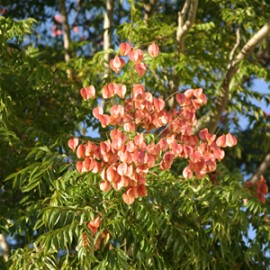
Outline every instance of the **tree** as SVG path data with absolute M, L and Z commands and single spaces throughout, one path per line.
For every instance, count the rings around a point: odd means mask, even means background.
M 187 0 L 183 1 L 84 1 L 11 1 L 3 0 L 1 5 L 0 30 L 0 79 L 1 197 L 1 233 L 0 243 L 2 252 L 1 269 L 232 269 L 266 269 L 269 265 L 269 202 L 266 197 L 269 183 L 269 117 L 255 101 L 270 105 L 270 95 L 255 89 L 254 80 L 260 78 L 269 82 L 269 23 L 270 7 L 268 1 Z M 111 128 L 102 122 L 101 113 L 92 109 L 101 105 L 107 115 L 112 104 L 104 94 L 104 86 L 113 83 L 126 86 L 128 98 L 132 84 L 143 84 L 156 102 L 156 110 L 163 106 L 161 99 L 167 100 L 165 111 L 184 107 L 181 99 L 185 90 L 202 88 L 208 100 L 196 113 L 198 121 L 193 125 L 193 132 L 201 141 L 209 137 L 204 128 L 219 138 L 224 134 L 233 133 L 239 143 L 225 151 L 225 158 L 219 162 L 215 171 L 185 179 L 181 174 L 188 163 L 185 158 L 177 158 L 164 170 L 158 166 L 152 168 L 146 176 L 147 196 L 139 197 L 129 206 L 122 196 L 127 189 L 101 191 L 102 175 L 94 172 L 82 172 L 81 158 L 75 137 L 84 145 L 89 141 L 98 146 L 109 138 Z M 116 55 L 128 62 L 128 56 L 119 56 L 126 53 L 119 46 L 122 42 L 143 50 L 146 67 L 127 64 L 118 72 L 114 62 Z M 160 133 L 165 132 L 170 122 L 145 136 L 146 144 L 156 143 Z M 146 51 L 153 42 L 159 47 L 160 53 Z M 250 122 L 246 128 L 241 123 L 244 116 Z M 114 102 L 120 102 L 122 93 L 122 89 Z M 96 99 L 87 99 L 94 94 L 92 85 L 95 89 Z M 255 236 L 249 236 L 251 227 Z M 135 137 L 130 133 L 130 141 Z M 106 93 L 112 95 L 111 89 Z

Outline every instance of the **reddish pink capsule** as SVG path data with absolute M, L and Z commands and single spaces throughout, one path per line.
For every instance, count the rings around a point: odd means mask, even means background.
M 68 140 L 68 144 L 69 148 L 73 150 L 74 152 L 79 143 L 79 139 L 77 138 L 72 138 Z
M 156 57 L 157 57 L 159 53 L 159 49 L 158 45 L 154 44 L 156 43 L 154 41 L 150 46 L 149 44 L 148 51 L 148 52 L 150 56 L 155 58 Z
M 144 63 L 143 63 L 136 64 L 136 68 L 135 66 L 136 72 L 137 74 L 142 77 L 145 73 L 146 71 L 146 65 Z
M 141 62 L 143 58 L 143 54 L 142 50 L 138 49 L 133 49 L 128 55 L 131 61 L 137 64 Z
M 101 222 L 100 217 L 97 217 L 95 220 L 91 221 L 88 223 L 88 227 L 93 235 L 95 235 L 97 232 Z
M 120 53 L 120 55 L 125 56 L 129 54 L 132 49 L 132 46 L 129 44 L 125 42 L 123 43 L 121 43 L 119 47 Z
M 110 62 L 110 68 L 117 73 L 119 72 L 121 68 L 125 65 L 125 61 L 117 55 L 116 54 L 115 58 L 111 59 Z
M 94 98 L 96 93 L 95 88 L 92 84 L 91 86 L 86 87 L 81 89 L 80 92 L 84 100 L 91 99 L 89 98 Z

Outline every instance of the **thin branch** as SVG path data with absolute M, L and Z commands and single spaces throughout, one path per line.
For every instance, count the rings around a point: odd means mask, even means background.
M 264 159 L 260 165 L 256 172 L 249 181 L 252 183 L 254 183 L 260 179 L 261 175 L 263 175 L 265 172 L 270 166 L 270 153 L 268 153 L 265 157 Z
M 264 25 L 246 44 L 242 49 L 238 55 L 236 57 L 233 63 L 232 62 L 232 66 L 234 66 L 237 64 L 247 56 L 258 44 L 270 34 L 270 21 Z
M 232 61 L 236 50 L 238 47 L 240 43 L 240 27 L 238 27 L 236 31 L 236 41 L 234 46 L 231 51 L 229 55 L 229 60 Z
M 164 85 L 163 81 L 160 79 L 155 71 L 152 67 L 148 66 L 148 68 L 154 77 L 155 79 L 158 83 L 158 84 L 163 85 Z
M 66 5 L 65 0 L 59 0 L 60 11 L 62 16 L 63 35 L 64 41 L 64 52 L 65 62 L 69 62 L 71 58 L 71 44 L 70 29 L 69 25 L 67 12 L 66 9 Z M 68 78 L 72 78 L 72 71 L 71 69 L 67 69 L 67 74 Z
M 179 52 L 182 51 L 184 43 L 184 37 L 188 32 L 192 26 L 195 20 L 198 4 L 198 0 L 186 0 L 186 1 L 182 9 L 178 14 L 178 26 L 176 35 L 176 39 L 178 43 L 179 47 Z M 185 21 L 185 17 L 187 16 L 187 18 Z M 188 11 L 188 15 L 187 13 Z
M 110 30 L 112 25 L 113 15 L 114 4 L 114 0 L 106 0 L 106 10 L 104 14 L 104 32 L 103 37 L 104 47 L 104 51 L 108 51 L 110 49 L 111 45 L 111 35 Z M 109 57 L 109 53 L 106 53 L 104 57 L 105 59 L 105 69 L 106 67 L 105 77 L 107 77 L 108 76 L 109 68 L 108 64 L 110 59 Z
M 9 249 L 6 239 L 5 235 L 1 233 L 0 236 L 0 246 L 2 250 L 2 255 L 4 259 L 5 263 L 6 262 L 8 261 Z
M 78 14 L 81 8 L 81 4 L 80 1 L 82 0 L 77 0 L 77 6 L 76 7 Z
M 70 28 L 69 26 L 67 13 L 65 4 L 65 0 L 59 0 L 60 9 L 62 17 L 63 32 L 64 40 L 65 57 L 65 61 L 67 62 L 70 61 L 71 57 L 71 43 L 70 32 Z
M 215 107 L 212 112 L 206 115 L 199 124 L 196 130 L 202 129 L 202 126 L 207 126 L 210 132 L 214 133 L 216 129 L 222 114 L 226 108 L 229 98 L 230 88 L 230 84 L 232 79 L 238 71 L 239 69 L 238 65 L 240 61 L 242 61 L 247 55 L 251 53 L 254 48 L 264 39 L 270 34 L 270 22 L 268 22 L 247 42 L 236 57 L 229 64 L 223 80 L 221 84 L 220 90 L 216 100 Z
M 145 0 L 143 3 L 144 8 L 145 12 L 144 17 L 144 21 L 147 22 L 147 21 L 151 15 L 155 5 L 157 1 L 158 0 L 150 0 L 148 4 Z
M 180 41 L 181 35 L 182 30 L 184 26 L 186 14 L 188 10 L 190 4 L 190 0 L 186 0 L 182 9 L 178 14 L 178 26 L 177 30 L 176 39 L 178 41 Z

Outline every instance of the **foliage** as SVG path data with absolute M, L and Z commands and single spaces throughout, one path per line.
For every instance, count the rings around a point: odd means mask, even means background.
M 263 204 L 257 197 L 255 188 L 247 186 L 244 181 L 247 174 L 253 174 L 269 150 L 269 117 L 257 103 L 269 104 L 270 94 L 254 90 L 254 79 L 261 78 L 269 82 L 269 37 L 264 40 L 240 63 L 238 71 L 231 82 L 229 102 L 219 122 L 217 134 L 232 132 L 238 139 L 238 145 L 227 150 L 225 159 L 217 165 L 216 171 L 209 173 L 202 178 L 185 179 L 181 176 L 187 162 L 177 157 L 169 170 L 161 171 L 159 167 L 153 167 L 146 177 L 147 196 L 137 198 L 131 206 L 123 203 L 121 191 L 102 192 L 99 188 L 101 176 L 90 172 L 78 173 L 75 167 L 77 158 L 67 145 L 69 138 L 78 137 L 82 142 L 91 141 L 96 144 L 107 139 L 110 127 L 103 128 L 91 112 L 93 108 L 101 105 L 108 110 L 111 104 L 102 97 L 102 87 L 112 81 L 113 71 L 109 70 L 104 57 L 108 52 L 114 60 L 114 50 L 104 51 L 102 45 L 104 1 L 66 1 L 71 37 L 71 61 L 65 62 L 62 36 L 51 33 L 51 27 L 63 28 L 53 17 L 61 12 L 57 1 L 2 1 L 0 7 L 0 66 L 0 183 L 1 187 L 0 232 L 5 235 L 10 249 L 8 261 L 0 260 L 0 269 L 267 269 L 270 264 L 270 253 L 269 198 Z M 145 50 L 154 40 L 160 49 L 160 54 L 155 59 L 145 55 L 144 61 L 148 69 L 141 80 L 154 97 L 161 97 L 170 102 L 167 108 L 177 105 L 170 100 L 177 84 L 177 91 L 202 87 L 209 101 L 197 113 L 198 120 L 213 109 L 230 60 L 230 55 L 236 42 L 236 29 L 240 29 L 240 39 L 235 55 L 267 21 L 270 15 L 269 1 L 246 1 L 200 0 L 194 23 L 185 37 L 184 47 L 180 50 L 176 41 L 179 11 L 186 1 L 156 1 L 149 12 L 144 5 L 152 1 L 115 1 L 111 28 L 112 44 L 118 55 L 120 42 L 126 41 Z M 97 99 L 82 101 L 80 89 L 95 84 Z M 127 65 L 116 75 L 117 83 L 124 84 L 131 81 Z M 248 128 L 242 125 L 243 117 L 249 120 Z M 265 177 L 269 182 L 269 168 L 265 172 Z M 76 26 L 80 27 L 78 33 L 72 29 Z M 100 224 L 94 223 L 100 216 Z M 71 77 L 67 71 L 72 70 Z

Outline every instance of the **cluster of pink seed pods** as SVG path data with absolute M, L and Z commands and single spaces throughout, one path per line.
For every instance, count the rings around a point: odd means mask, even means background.
M 159 166 L 161 170 L 169 170 L 176 157 L 188 160 L 188 165 L 183 171 L 183 177 L 188 178 L 194 177 L 201 178 L 208 173 L 215 171 L 217 162 L 222 160 L 225 155 L 223 148 L 233 146 L 238 142 L 232 134 L 222 135 L 217 138 L 206 129 L 201 130 L 198 135 L 193 134 L 193 129 L 197 122 L 196 111 L 208 101 L 202 89 L 189 89 L 182 93 L 177 93 L 175 96 L 177 107 L 167 110 L 165 101 L 160 97 L 156 97 L 145 90 L 145 86 L 141 84 L 132 84 L 129 90 L 126 85 L 113 83 L 103 86 L 102 96 L 105 100 L 117 96 L 118 104 L 112 105 L 106 114 L 101 106 L 93 109 L 93 116 L 100 121 L 102 127 L 112 126 L 108 139 L 98 144 L 90 141 L 80 144 L 78 138 L 69 139 L 68 145 L 76 153 L 79 160 L 76 166 L 80 173 L 88 172 L 99 173 L 102 179 L 100 189 L 107 192 L 112 188 L 117 191 L 124 190 L 123 199 L 125 203 L 132 204 L 137 197 L 147 195 L 146 182 L 146 175 L 154 166 Z M 142 62 L 144 55 L 140 49 L 133 49 L 129 43 L 121 43 L 119 51 L 122 56 L 128 56 L 130 60 L 135 63 L 135 72 L 140 76 L 144 75 L 147 67 Z M 126 62 L 118 55 L 110 61 L 110 68 L 118 73 Z M 81 94 L 84 100 L 95 97 L 95 87 L 91 86 L 81 89 Z M 148 48 L 148 52 L 151 57 L 157 57 L 159 53 L 159 47 L 153 42 Z

